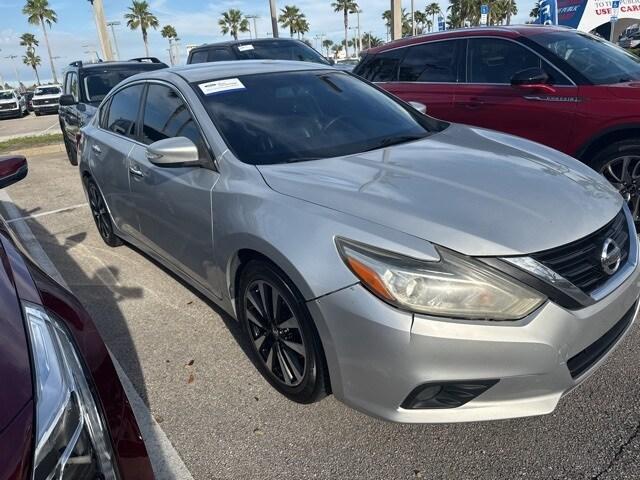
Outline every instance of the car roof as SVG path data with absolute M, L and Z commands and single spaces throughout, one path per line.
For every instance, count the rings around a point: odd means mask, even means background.
M 189 82 L 199 82 L 247 75 L 282 72 L 313 70 L 321 70 L 338 71 L 331 66 L 317 63 L 279 60 L 237 60 L 235 61 L 227 61 L 193 64 L 173 67 L 134 75 L 129 79 L 167 79 L 177 74 Z
M 220 42 L 210 43 L 199 45 L 190 50 L 192 52 L 201 49 L 205 49 L 211 47 L 232 46 L 236 45 L 265 43 L 277 41 L 282 42 L 286 42 L 305 43 L 297 39 L 289 38 L 279 38 L 265 37 L 267 38 L 247 39 L 235 40 L 231 40 Z
M 103 69 L 125 67 L 141 67 L 141 69 L 149 68 L 150 70 L 162 68 L 166 68 L 168 66 L 163 62 L 156 62 L 144 61 L 129 60 L 125 61 L 104 61 L 88 63 L 74 62 L 69 64 L 64 70 L 73 69 L 84 70 Z
M 568 32 L 574 30 L 564 26 L 543 25 L 535 24 L 527 24 L 525 25 L 497 26 L 487 27 L 478 27 L 454 29 L 440 32 L 436 32 L 395 40 L 378 47 L 371 48 L 367 52 L 373 54 L 393 49 L 434 40 L 457 38 L 461 38 L 481 35 L 484 36 L 499 36 L 507 38 L 516 38 L 522 36 L 527 36 L 544 32 L 552 32 L 557 31 Z

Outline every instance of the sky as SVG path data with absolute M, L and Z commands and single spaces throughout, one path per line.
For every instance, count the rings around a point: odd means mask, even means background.
M 258 36 L 263 37 L 270 31 L 269 0 L 148 0 L 152 11 L 160 21 L 160 28 L 149 31 L 150 54 L 168 63 L 168 42 L 160 36 L 160 29 L 163 25 L 170 24 L 175 27 L 181 40 L 181 63 L 186 60 L 186 45 L 214 42 L 230 38 L 221 35 L 217 21 L 222 12 L 232 8 L 239 8 L 244 14 L 258 15 L 257 25 Z M 50 6 L 57 12 L 58 20 L 48 32 L 53 55 L 58 78 L 65 65 L 77 59 L 88 60 L 92 55 L 91 50 L 100 50 L 90 2 L 86 0 L 50 0 Z M 21 62 L 25 47 L 19 47 L 19 36 L 26 32 L 34 33 L 41 43 L 36 52 L 41 58 L 42 64 L 39 70 L 41 81 L 51 81 L 52 77 L 42 31 L 39 26 L 29 25 L 22 11 L 25 0 L 0 0 L 0 79 L 17 86 L 15 68 L 21 81 L 29 86 L 36 80 L 33 70 Z M 310 24 L 310 32 L 305 36 L 313 42 L 315 37 L 321 34 L 337 42 L 344 37 L 342 14 L 334 13 L 330 0 L 277 0 L 278 10 L 287 5 L 297 5 L 305 14 Z M 133 31 L 128 28 L 123 17 L 132 0 L 104 0 L 105 13 L 107 21 L 122 21 L 121 25 L 114 28 L 121 59 L 144 56 L 144 47 L 140 30 Z M 360 16 L 361 33 L 370 32 L 386 40 L 386 29 L 381 17 L 383 11 L 389 8 L 390 0 L 360 0 L 359 5 L 363 12 Z M 535 0 L 518 0 L 519 14 L 514 18 L 513 23 L 524 23 Z M 426 0 L 415 0 L 416 10 L 431 2 Z M 410 0 L 402 0 L 403 7 L 410 10 Z M 356 15 L 351 15 L 350 23 L 356 26 Z M 445 10 L 448 3 L 440 0 L 441 9 Z M 287 36 L 288 32 L 281 28 L 280 35 Z M 18 55 L 17 59 L 9 60 L 8 55 Z M 248 38 L 249 34 L 240 35 Z

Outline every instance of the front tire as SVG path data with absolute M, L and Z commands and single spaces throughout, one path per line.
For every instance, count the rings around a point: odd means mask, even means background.
M 69 161 L 72 166 L 77 166 L 78 164 L 77 152 L 76 150 L 71 144 L 65 134 L 63 138 L 65 148 L 67 155 Z M 64 133 L 64 130 L 61 125 L 61 129 L 62 129 Z
M 290 280 L 275 266 L 267 262 L 254 260 L 247 264 L 241 273 L 237 304 L 238 316 L 250 346 L 251 359 L 265 379 L 278 391 L 291 400 L 300 403 L 311 403 L 319 400 L 327 394 L 328 377 L 320 340 L 302 296 Z
M 629 139 L 613 143 L 597 153 L 589 163 L 592 168 L 602 174 L 620 193 L 627 202 L 636 226 L 636 230 L 640 232 L 640 139 Z
M 101 237 L 106 244 L 111 247 L 116 247 L 122 245 L 122 241 L 114 232 L 112 221 L 102 195 L 98 187 L 94 181 L 88 178 L 85 180 L 91 212 Z

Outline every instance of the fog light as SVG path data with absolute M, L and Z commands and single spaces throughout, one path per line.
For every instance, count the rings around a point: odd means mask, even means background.
M 428 383 L 418 386 L 410 393 L 400 407 L 406 409 L 430 409 L 455 408 L 463 405 L 476 398 L 493 386 L 498 382 L 497 378 L 488 380 L 476 380 L 464 382 L 452 382 Z

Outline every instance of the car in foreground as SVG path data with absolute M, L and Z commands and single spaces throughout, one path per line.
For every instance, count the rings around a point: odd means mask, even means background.
M 132 76 L 107 95 L 92 122 L 83 129 L 79 169 L 97 227 L 107 246 L 129 242 L 153 257 L 241 322 L 256 367 L 277 390 L 296 402 L 309 403 L 330 392 L 359 411 L 397 422 L 459 422 L 545 414 L 553 411 L 563 395 L 585 380 L 624 336 L 635 320 L 640 293 L 637 240 L 630 211 L 618 192 L 601 176 L 573 158 L 534 142 L 501 133 L 436 120 L 361 79 L 327 66 L 300 62 L 250 61 L 180 67 Z
M 488 128 L 520 136 L 557 149 L 582 161 L 607 177 L 629 202 L 636 224 L 640 222 L 640 191 L 636 186 L 640 163 L 640 58 L 596 36 L 563 27 L 524 25 L 524 26 L 476 28 L 447 31 L 396 41 L 369 50 L 353 72 L 405 100 L 421 102 L 427 105 L 429 113 L 444 120 Z
M 80 61 L 73 61 L 63 72 L 63 93 L 60 99 L 59 116 L 60 128 L 63 133 L 63 139 L 68 159 L 72 165 L 77 165 L 77 142 L 80 130 L 94 115 L 97 107 L 109 91 L 122 80 L 138 73 L 160 69 L 167 68 L 166 64 L 154 57 L 142 57 L 123 61 L 115 61 L 92 63 L 84 63 Z
M 13 89 L 5 89 L 0 91 L 0 118 L 12 118 L 10 117 L 19 118 L 27 114 L 26 99 Z
M 153 472 L 137 423 L 106 347 L 87 312 L 73 295 L 51 278 L 35 263 L 4 221 L 0 218 L 0 318 L 0 407 L 0 478 L 15 480 L 50 479 L 70 480 L 79 479 L 154 479 Z M 0 189 L 25 178 L 28 169 L 26 159 L 18 156 L 0 156 Z
M 62 87 L 59 85 L 47 85 L 45 86 L 38 86 L 35 90 L 31 102 L 35 115 L 39 116 L 43 114 L 54 113 L 58 113 L 59 99 L 62 94 Z
M 194 48 L 190 51 L 187 60 L 187 64 L 242 60 L 279 60 L 298 61 L 316 63 L 323 65 L 333 65 L 338 69 L 346 71 L 353 71 L 353 65 L 342 65 L 335 63 L 333 59 L 327 59 L 313 48 L 301 40 L 282 38 L 277 39 L 265 38 L 263 39 L 244 39 L 201 45 Z

